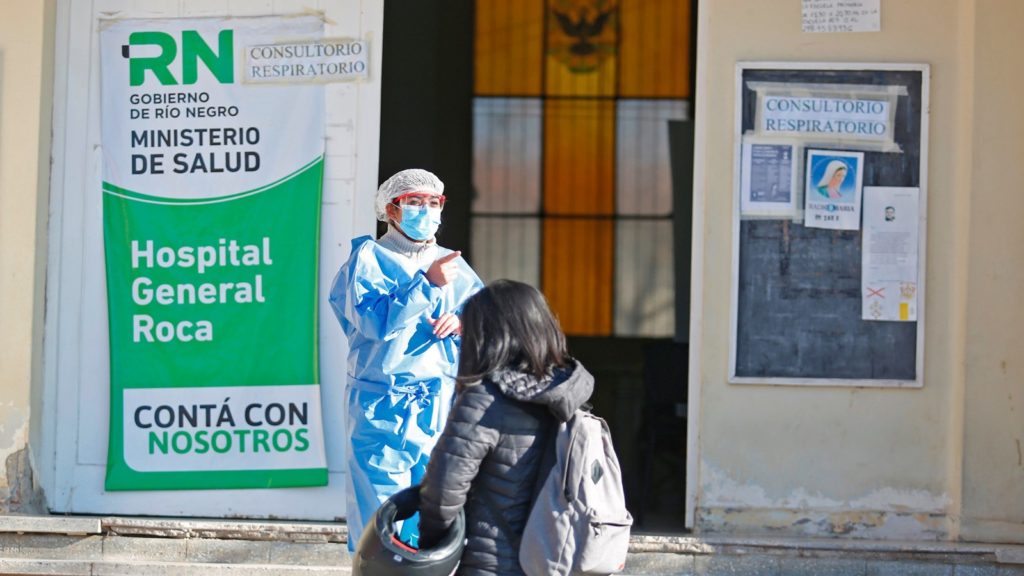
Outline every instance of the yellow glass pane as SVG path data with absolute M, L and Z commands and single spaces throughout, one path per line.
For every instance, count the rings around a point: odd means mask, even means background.
M 621 40 L 619 60 L 619 96 L 636 98 L 661 97 L 686 98 L 690 96 L 690 36 L 691 0 L 621 0 Z
M 618 0 L 547 0 L 547 36 L 545 92 L 549 95 L 576 96 L 615 96 L 618 41 Z
M 612 330 L 612 288 L 614 248 L 614 222 L 609 219 L 586 219 L 546 218 L 544 223 L 542 284 L 544 293 L 560 321 L 564 332 L 571 335 L 590 336 L 609 336 Z
M 476 0 L 476 12 L 474 78 L 476 95 L 536 96 L 541 94 L 541 75 L 544 32 L 544 0 Z
M 544 210 L 547 215 L 611 215 L 614 211 L 614 158 L 615 102 L 610 100 L 585 100 L 558 99 L 545 101 L 544 132 Z

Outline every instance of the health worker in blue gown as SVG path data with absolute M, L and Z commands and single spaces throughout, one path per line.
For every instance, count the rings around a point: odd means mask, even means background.
M 482 287 L 482 282 L 459 253 L 437 245 L 435 238 L 445 202 L 442 181 L 426 170 L 410 169 L 395 174 L 379 187 L 375 203 L 377 218 L 388 223 L 387 232 L 376 242 L 369 236 L 353 239 L 351 256 L 337 274 L 330 295 L 331 304 L 348 339 L 347 433 L 349 441 L 347 461 L 347 514 L 349 551 L 354 550 L 364 527 L 377 507 L 393 494 L 420 481 L 426 469 L 428 457 L 444 427 L 454 395 L 461 324 L 458 316 L 465 301 Z M 418 518 L 404 523 L 401 538 L 414 546 L 417 542 Z

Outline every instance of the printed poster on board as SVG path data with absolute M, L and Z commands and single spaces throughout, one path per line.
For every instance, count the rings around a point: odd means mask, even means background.
M 317 274 L 324 145 L 324 100 L 322 84 L 290 82 L 261 85 L 242 82 L 248 47 L 288 41 L 316 42 L 324 33 L 318 16 L 278 18 L 123 20 L 104 22 L 101 28 L 103 211 L 111 370 L 110 425 L 106 490 L 258 488 L 325 485 L 327 481 L 317 358 Z
M 856 152 L 825 150 L 807 150 L 806 171 L 804 196 L 805 206 L 804 223 L 807 227 L 842 230 L 860 230 L 861 202 L 864 156 L 863 152 Z
M 862 319 L 878 321 L 901 321 L 908 322 L 917 320 L 918 272 L 919 266 L 919 189 L 915 187 L 864 187 L 864 209 L 862 268 Z
M 741 162 L 740 205 L 741 217 L 746 218 L 756 217 L 769 218 L 795 218 L 798 214 L 798 187 L 797 156 L 799 149 L 797 142 L 767 139 L 749 135 L 743 138 Z

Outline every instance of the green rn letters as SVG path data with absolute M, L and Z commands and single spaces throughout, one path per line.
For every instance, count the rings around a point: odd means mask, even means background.
M 234 69 L 233 54 L 233 30 L 221 30 L 218 34 L 218 50 L 216 54 L 195 30 L 184 30 L 181 34 L 181 62 L 182 84 L 188 85 L 196 83 L 198 75 L 198 61 L 201 60 L 214 77 L 222 84 L 233 84 Z M 174 37 L 164 32 L 132 32 L 129 37 L 129 46 L 153 45 L 158 47 L 160 51 L 159 55 L 148 57 L 129 57 L 130 86 L 139 86 L 144 83 L 146 70 L 150 71 L 162 85 L 177 85 L 178 81 L 168 68 L 175 61 L 178 51 L 178 46 Z

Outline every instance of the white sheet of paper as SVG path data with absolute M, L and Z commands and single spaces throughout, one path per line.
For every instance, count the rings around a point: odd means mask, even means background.
M 867 320 L 890 321 L 917 321 L 919 202 L 919 189 L 906 187 L 865 187 L 863 193 L 862 286 L 862 319 Z
M 818 33 L 863 32 L 876 32 L 881 30 L 880 21 L 880 8 L 881 0 L 802 0 L 802 32 Z

